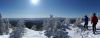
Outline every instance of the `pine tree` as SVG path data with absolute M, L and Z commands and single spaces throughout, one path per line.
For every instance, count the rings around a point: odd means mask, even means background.
M 24 23 L 24 20 L 19 20 L 17 24 L 17 27 L 21 29 L 25 28 L 26 27 Z
M 82 22 L 82 18 L 77 18 L 75 24 L 76 26 L 81 24 Z
M 25 30 L 24 20 L 20 20 L 17 24 L 17 27 L 14 28 L 14 31 L 10 34 L 10 38 L 22 38 L 23 34 L 24 36 Z
M 57 30 L 56 30 L 54 38 L 69 38 L 68 31 L 67 33 L 66 29 L 71 29 L 67 26 L 71 26 L 69 24 L 69 19 L 65 19 L 63 22 L 57 21 Z
M 43 24 L 46 29 L 45 35 L 49 38 L 52 36 L 54 37 L 52 38 L 58 38 L 59 37 L 60 38 L 61 33 L 60 35 L 60 33 L 64 31 L 60 31 L 58 30 L 62 30 L 62 25 L 59 19 L 57 18 L 55 18 L 51 15 L 49 19 L 48 20 L 43 23 L 45 24 Z M 62 36 L 63 36 L 63 35 L 62 34 Z
M 70 24 L 70 20 L 71 19 L 67 18 L 62 22 L 62 29 L 65 30 L 63 29 L 67 29 L 72 30 L 69 28 Z
M 17 27 L 19 28 L 22 33 L 26 32 L 25 31 L 25 27 L 26 27 L 24 23 L 24 20 L 19 20 L 18 24 L 17 22 Z
M 46 29 L 45 35 L 49 38 L 54 35 L 54 34 L 56 30 L 55 31 L 56 26 L 56 22 L 54 17 L 53 19 L 53 15 L 50 15 L 50 18 L 46 21 L 45 21 L 43 25 L 44 25 L 45 31 Z
M 12 32 L 11 34 L 10 32 L 10 37 L 8 38 L 22 38 L 22 33 L 21 29 L 20 29 L 16 27 L 15 27 L 13 31 Z
M 0 35 L 3 35 L 4 33 L 6 24 L 5 24 L 3 19 L 0 13 Z
M 43 26 L 43 30 L 47 30 L 47 25 L 48 27 L 47 23 L 48 25 L 47 20 L 44 20 L 42 26 Z
M 70 20 L 71 19 L 67 18 L 63 21 L 63 24 L 70 24 Z
M 36 30 L 36 25 L 33 25 L 31 29 L 34 30 Z
M 5 34 L 8 34 L 9 33 L 9 29 L 11 26 L 11 25 L 6 17 L 4 20 L 6 26 L 5 27 Z

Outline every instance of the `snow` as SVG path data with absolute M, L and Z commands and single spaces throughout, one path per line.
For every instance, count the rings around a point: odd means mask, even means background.
M 92 25 L 90 21 L 89 22 L 88 27 L 89 25 L 89 30 L 83 31 L 82 32 L 82 28 L 81 30 L 79 27 L 77 27 L 73 24 L 72 23 L 70 27 L 68 27 L 72 30 L 66 29 L 66 32 L 68 32 L 68 35 L 72 38 L 99 38 L 100 36 L 100 20 L 99 20 L 96 27 L 97 27 L 97 29 L 96 34 L 92 34 Z M 22 38 L 46 38 L 48 37 L 44 35 L 44 32 L 46 31 L 36 31 L 26 28 L 25 27 L 25 31 L 26 31 L 23 36 Z M 10 35 L 9 34 L 7 35 L 0 35 L 0 38 L 9 38 Z M 10 34 L 12 31 L 12 29 L 10 29 Z M 84 23 L 80 23 L 83 25 L 84 25 Z
M 46 38 L 45 34 L 44 36 L 44 31 L 37 31 L 31 30 L 26 28 L 26 32 L 24 36 L 22 37 L 25 38 Z
M 99 20 L 96 27 L 97 27 L 96 32 L 97 30 L 96 34 L 93 34 L 92 31 L 92 25 L 90 20 L 88 26 L 89 26 L 89 30 L 85 31 L 82 31 L 80 28 L 76 27 L 72 27 L 74 26 L 73 24 L 70 28 L 73 30 L 68 30 L 66 31 L 70 34 L 67 34 L 72 38 L 99 38 L 100 36 L 100 20 Z M 80 23 L 83 25 L 84 25 L 84 23 Z
M 8 35 L 0 35 L 0 38 L 8 38 L 10 36 Z
M 44 36 L 44 31 L 36 31 L 26 28 L 25 29 L 26 33 L 23 34 L 25 35 L 21 38 L 46 38 L 45 34 Z M 0 35 L 0 38 L 9 38 L 9 35 Z M 12 31 L 11 29 L 10 31 Z

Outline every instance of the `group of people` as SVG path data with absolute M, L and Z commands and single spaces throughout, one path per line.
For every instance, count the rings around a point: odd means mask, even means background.
M 98 23 L 98 19 L 95 12 L 94 14 L 93 12 L 93 16 L 91 18 L 92 30 L 93 28 L 93 34 L 95 34 L 96 30 L 96 24 Z M 84 29 L 87 30 L 88 30 L 88 24 L 89 18 L 86 14 L 84 17 L 85 17 L 84 20 L 85 24 L 84 25 Z

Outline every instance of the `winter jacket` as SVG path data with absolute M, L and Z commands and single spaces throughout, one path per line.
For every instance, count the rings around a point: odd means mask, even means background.
M 89 19 L 86 15 L 84 19 L 85 23 L 88 23 L 88 19 Z
M 91 24 L 92 23 L 97 23 L 98 21 L 98 20 L 97 16 L 92 16 Z

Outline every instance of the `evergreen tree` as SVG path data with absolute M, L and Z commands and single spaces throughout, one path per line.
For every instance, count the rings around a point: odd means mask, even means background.
M 17 24 L 17 29 L 18 27 L 23 34 L 25 31 L 25 27 L 26 27 L 24 23 L 24 20 L 19 20 Z
M 5 27 L 5 34 L 8 34 L 9 33 L 9 29 L 11 26 L 11 25 L 6 17 L 4 20 L 6 26 Z
M 20 28 L 15 27 L 13 31 L 12 32 L 11 34 L 10 32 L 10 37 L 8 38 L 22 38 L 22 32 Z
M 17 24 L 17 27 L 21 29 L 24 28 L 25 28 L 24 20 L 19 20 Z
M 51 15 L 49 19 L 46 21 L 44 21 L 44 24 L 43 24 L 46 31 L 45 30 L 45 35 L 49 38 L 52 36 L 54 37 L 52 38 L 64 38 L 69 36 L 67 35 L 68 33 L 66 35 L 66 30 L 65 30 L 64 31 L 62 26 L 66 23 L 66 24 L 69 23 L 67 20 L 63 22 L 65 23 L 63 23 L 57 18 L 55 18 Z M 65 29 L 67 28 L 63 28 Z
M 31 29 L 34 30 L 36 30 L 36 25 L 33 25 Z
M 71 19 L 67 18 L 62 22 L 62 29 L 65 30 L 63 29 L 67 29 L 72 30 L 69 28 L 70 24 L 70 20 Z
M 15 27 L 13 32 L 11 33 L 9 38 L 22 38 L 23 34 L 24 36 L 25 30 L 24 20 L 20 20 L 17 24 L 17 27 Z
M 76 26 L 81 24 L 82 22 L 82 18 L 77 18 L 75 24 Z
M 5 30 L 5 26 L 6 26 L 2 17 L 0 13 L 0 35 L 3 35 Z
M 50 15 L 50 18 L 45 22 L 44 23 L 44 27 L 46 30 L 45 35 L 49 38 L 50 38 L 50 37 L 55 35 L 55 33 L 57 26 L 56 19 L 52 17 L 54 16 L 52 15 Z
M 58 21 L 57 23 L 57 27 L 60 27 L 56 29 L 58 30 L 55 32 L 55 36 L 52 38 L 69 38 L 68 31 L 67 33 L 66 29 L 72 30 L 68 27 L 70 26 L 69 23 L 69 19 L 66 19 L 62 22 Z

